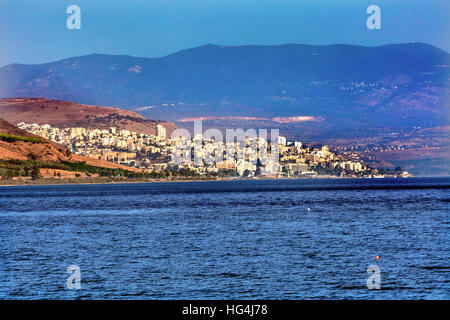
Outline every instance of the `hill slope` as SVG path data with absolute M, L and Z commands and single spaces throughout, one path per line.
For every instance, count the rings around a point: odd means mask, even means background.
M 90 166 L 114 169 L 121 169 L 130 171 L 141 172 L 142 170 L 113 163 L 72 154 L 64 147 L 49 140 L 41 138 L 42 143 L 35 143 L 24 141 L 18 141 L 8 142 L 1 139 L 1 134 L 7 134 L 22 137 L 37 137 L 37 136 L 16 127 L 4 120 L 0 118 L 0 160 L 9 160 L 13 159 L 20 160 L 29 160 L 45 162 L 67 162 L 74 163 L 83 162 Z

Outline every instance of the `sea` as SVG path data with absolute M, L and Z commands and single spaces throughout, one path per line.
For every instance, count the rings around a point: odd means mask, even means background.
M 406 178 L 402 179 L 311 179 L 222 181 L 36 186 L 0 186 L 0 299 L 306 299 L 450 299 L 450 243 L 449 228 L 450 178 Z

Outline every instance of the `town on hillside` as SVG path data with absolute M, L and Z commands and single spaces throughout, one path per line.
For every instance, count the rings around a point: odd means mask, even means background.
M 319 148 L 305 145 L 298 141 L 289 141 L 283 136 L 278 136 L 278 143 L 279 161 L 275 164 L 271 162 L 264 164 L 259 161 L 253 161 L 257 157 L 249 146 L 255 143 L 270 147 L 270 143 L 261 138 L 245 138 L 245 143 L 204 140 L 201 150 L 195 148 L 194 138 L 187 142 L 192 152 L 192 158 L 202 158 L 205 154 L 199 154 L 214 148 L 218 143 L 222 144 L 222 151 L 231 148 L 237 150 L 236 154 L 245 154 L 243 158 L 235 158 L 225 157 L 223 161 L 210 163 L 191 161 L 187 163 L 177 163 L 173 158 L 174 151 L 180 142 L 179 138 L 172 139 L 167 136 L 166 129 L 161 125 L 157 126 L 156 135 L 152 135 L 114 128 L 104 129 L 92 129 L 79 127 L 63 128 L 58 128 L 47 125 L 29 124 L 22 122 L 16 126 L 31 133 L 53 141 L 64 146 L 76 154 L 96 159 L 104 160 L 132 167 L 143 169 L 147 172 L 161 172 L 165 171 L 178 172 L 182 175 L 199 176 L 256 177 L 262 175 L 272 177 L 317 177 L 321 176 L 346 177 L 408 177 L 409 173 L 398 168 L 394 170 L 372 168 L 359 159 L 340 154 L 325 145 Z

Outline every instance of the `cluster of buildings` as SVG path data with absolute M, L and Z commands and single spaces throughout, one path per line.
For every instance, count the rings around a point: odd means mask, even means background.
M 321 148 L 307 147 L 298 141 L 289 141 L 283 136 L 278 136 L 277 157 L 273 157 L 271 143 L 260 137 L 256 138 L 247 138 L 242 142 L 216 142 L 212 140 L 205 140 L 197 136 L 187 142 L 181 137 L 173 141 L 173 145 L 182 144 L 187 145 L 188 153 L 187 161 L 179 161 L 178 167 L 196 172 L 200 174 L 209 173 L 221 174 L 234 172 L 239 176 L 256 176 L 260 175 L 271 176 L 312 176 L 323 175 L 346 176 L 370 174 L 371 169 L 359 161 L 353 161 L 331 152 L 328 146 L 322 146 Z M 204 161 L 208 158 L 206 154 L 213 154 L 218 148 L 223 155 L 218 162 L 210 161 Z M 199 149 L 195 141 L 196 139 L 204 141 Z
M 119 130 L 113 126 L 109 130 L 93 129 L 79 127 L 71 128 L 56 128 L 49 125 L 27 124 L 22 122 L 16 125 L 20 128 L 55 142 L 64 146 L 76 154 L 135 167 L 151 170 L 165 168 L 164 164 L 170 157 L 170 147 L 169 142 L 166 138 L 166 129 L 159 124 L 156 129 L 156 135 L 148 135 L 127 130 Z
M 344 156 L 333 153 L 326 145 L 320 148 L 308 147 L 297 141 L 287 141 L 285 137 L 278 136 L 278 147 L 276 157 L 267 157 L 268 161 L 260 161 L 261 153 L 271 154 L 271 144 L 260 137 L 256 138 L 245 138 L 244 142 L 229 142 L 206 140 L 201 137 L 197 136 L 187 141 L 181 137 L 174 139 L 169 138 L 164 127 L 160 125 L 156 128 L 156 135 L 150 135 L 124 130 L 118 130 L 112 127 L 107 130 L 80 128 L 55 128 L 47 124 L 43 125 L 19 123 L 18 127 L 63 145 L 76 154 L 144 169 L 150 172 L 172 171 L 187 172 L 198 175 L 254 176 L 262 175 L 277 176 L 310 176 L 323 175 L 346 176 L 362 176 L 371 174 L 371 169 L 361 161 L 350 160 Z M 177 161 L 174 157 L 179 150 L 180 143 L 187 147 L 189 161 Z M 221 154 L 217 154 L 218 143 Z M 201 139 L 200 148 L 197 139 Z M 257 149 L 249 147 L 257 145 Z
M 369 153 L 378 152 L 382 152 L 401 151 L 411 149 L 420 148 L 424 148 L 428 147 L 428 144 L 412 144 L 414 145 L 401 143 L 379 144 L 366 144 L 362 143 L 357 145 L 351 145 L 339 146 L 335 149 L 341 152 L 364 152 Z

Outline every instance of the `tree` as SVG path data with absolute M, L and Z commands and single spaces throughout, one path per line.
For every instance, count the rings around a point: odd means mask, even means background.
M 29 153 L 27 156 L 29 159 L 34 161 L 37 160 L 37 156 L 33 153 Z
M 31 173 L 31 176 L 33 180 L 40 178 L 41 176 L 39 168 L 36 166 L 34 166 Z

